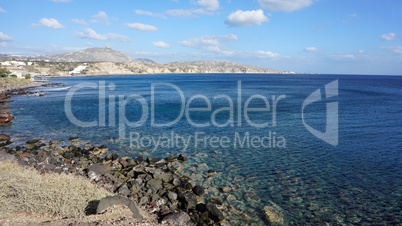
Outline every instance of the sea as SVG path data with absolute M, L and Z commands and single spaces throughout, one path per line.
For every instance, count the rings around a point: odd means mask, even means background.
M 375 225 L 402 224 L 402 76 L 368 75 L 280 74 L 160 74 L 87 77 L 51 78 L 51 82 L 64 84 L 34 89 L 44 95 L 14 96 L 10 105 L 15 118 L 11 126 L 0 129 L 0 133 L 11 135 L 15 144 L 42 137 L 46 140 L 64 140 L 68 144 L 69 137 L 80 137 L 83 144 L 107 145 L 110 152 L 135 158 L 139 156 L 164 158 L 184 154 L 189 158 L 182 173 L 192 178 L 194 184 L 200 185 L 208 189 L 204 199 L 219 199 L 229 208 L 226 221 L 230 225 L 263 225 L 267 223 L 263 212 L 264 206 L 273 206 L 284 215 L 285 224 L 292 225 Z M 216 171 L 217 175 L 208 177 L 208 170 Z M 225 193 L 218 188 L 228 188 Z

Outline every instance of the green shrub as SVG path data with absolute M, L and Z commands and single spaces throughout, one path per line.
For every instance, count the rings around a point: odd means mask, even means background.
M 6 77 L 12 73 L 8 70 L 3 68 L 0 68 L 0 77 Z
M 26 74 L 25 77 L 25 79 L 31 79 L 31 75 L 30 74 Z

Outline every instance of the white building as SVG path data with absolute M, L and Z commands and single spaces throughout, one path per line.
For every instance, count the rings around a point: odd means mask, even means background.
M 25 78 L 25 76 L 27 73 L 26 71 L 18 70 L 11 70 L 11 72 L 10 70 L 11 74 L 13 74 L 17 76 L 17 78 L 22 79 L 20 78 Z
M 3 62 L 1 62 L 1 65 L 4 66 L 11 66 L 12 65 L 11 62 L 7 61 Z
M 18 66 L 25 66 L 26 64 L 25 62 L 19 61 L 4 61 L 6 62 L 1 62 L 1 65 L 4 66 L 13 66 L 11 65 Z
M 81 65 L 77 67 L 72 71 L 69 71 L 69 75 L 81 74 L 81 71 L 86 69 L 87 66 L 83 65 Z

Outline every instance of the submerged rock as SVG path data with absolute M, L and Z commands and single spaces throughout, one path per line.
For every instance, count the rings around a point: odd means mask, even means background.
M 194 186 L 192 190 L 194 194 L 198 196 L 202 196 L 204 193 L 204 189 L 200 186 L 196 185 L 198 186 Z
M 282 209 L 277 205 L 271 201 L 269 206 L 265 206 L 263 210 L 264 214 L 264 215 L 268 221 L 272 224 L 278 224 L 282 225 L 284 224 L 284 220 L 283 213 Z
M 216 222 L 219 222 L 224 220 L 225 218 L 222 212 L 213 204 L 209 202 L 210 203 L 207 203 L 205 207 L 209 214 L 211 218 L 212 219 Z
M 80 138 L 78 137 L 70 137 L 69 140 L 71 142 L 75 142 L 80 140 Z

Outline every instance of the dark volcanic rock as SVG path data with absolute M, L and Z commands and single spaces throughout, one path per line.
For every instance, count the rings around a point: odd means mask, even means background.
M 27 144 L 35 144 L 39 143 L 39 140 L 30 140 L 25 143 Z
M 206 209 L 208 212 L 211 218 L 212 219 L 216 222 L 219 222 L 224 220 L 224 216 L 220 210 L 216 207 L 217 206 L 211 203 L 207 203 L 206 205 Z
M 155 192 L 162 188 L 162 181 L 154 179 L 150 179 L 152 180 L 149 180 L 146 186 L 147 188 L 151 189 Z
M 147 163 L 151 165 L 155 165 L 157 162 L 161 160 L 161 158 L 156 158 L 148 157 L 146 161 Z
M 198 196 L 202 196 L 204 193 L 204 189 L 200 186 L 196 185 L 198 186 L 194 186 L 192 190 L 194 194 Z
M 182 193 L 182 192 L 178 195 L 179 199 L 182 203 L 183 210 L 184 209 L 191 210 L 196 208 L 197 203 L 197 199 L 195 195 L 191 192 Z
M 184 154 L 180 154 L 177 159 L 184 162 L 187 160 L 187 156 Z

